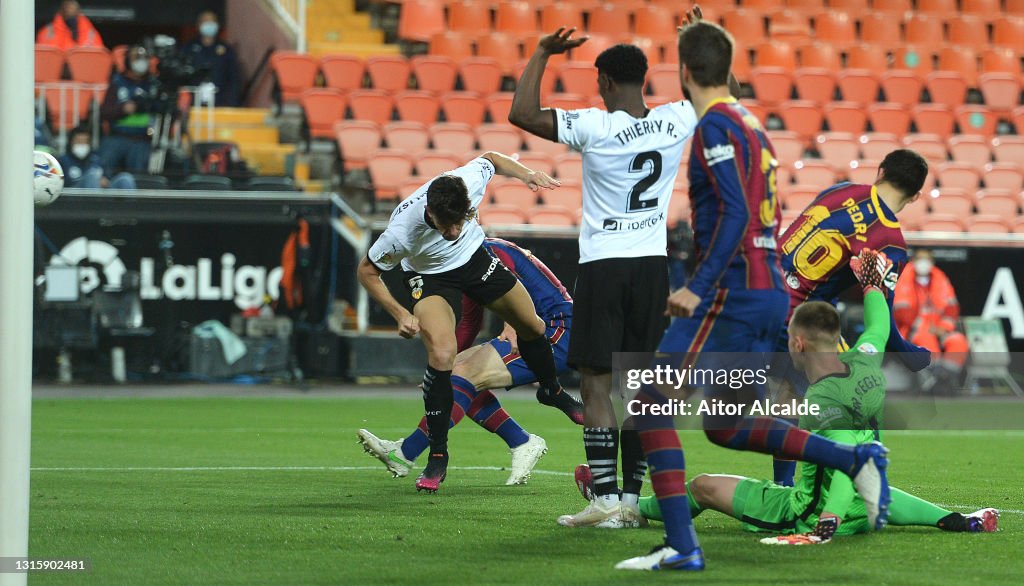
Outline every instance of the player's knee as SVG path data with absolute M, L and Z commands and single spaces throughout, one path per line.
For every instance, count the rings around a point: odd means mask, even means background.
M 515 327 L 519 339 L 528 341 L 543 336 L 546 332 L 545 324 L 538 316 L 534 315 L 531 319 L 527 319 L 522 323 Z
M 731 430 L 717 429 L 711 428 L 710 427 L 705 429 L 705 434 L 708 440 L 717 445 L 727 447 L 732 436 Z
M 689 491 L 698 504 L 703 504 L 709 502 L 713 493 L 713 485 L 712 478 L 706 474 L 699 474 L 691 480 L 688 486 Z
M 430 366 L 438 370 L 453 370 L 457 353 L 457 349 L 455 345 L 442 344 L 428 349 L 428 362 Z

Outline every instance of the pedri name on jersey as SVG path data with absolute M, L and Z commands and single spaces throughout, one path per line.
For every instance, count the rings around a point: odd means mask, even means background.
M 614 135 L 622 146 L 633 140 L 642 136 L 663 131 L 674 138 L 678 138 L 675 133 L 675 124 L 664 120 L 642 120 L 628 126 Z

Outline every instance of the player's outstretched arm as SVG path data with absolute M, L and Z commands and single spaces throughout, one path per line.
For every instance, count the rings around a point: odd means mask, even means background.
M 373 299 L 382 305 L 385 309 L 397 322 L 400 335 L 405 338 L 413 338 L 419 331 L 418 319 L 407 310 L 394 298 L 381 279 L 382 272 L 364 256 L 357 269 L 357 276 L 359 281 Z
M 576 29 L 559 28 L 555 33 L 540 38 L 536 49 L 517 84 L 508 120 L 512 124 L 542 138 L 553 141 L 558 141 L 554 109 L 542 109 L 540 103 L 540 84 L 550 55 L 563 53 L 584 43 L 590 37 L 570 38 Z
M 535 171 L 523 165 L 513 158 L 497 152 L 489 151 L 480 156 L 490 161 L 494 165 L 496 174 L 510 177 L 520 180 L 534 191 L 541 189 L 552 189 L 561 185 L 559 181 L 555 180 L 545 173 L 540 171 Z
M 879 352 L 886 347 L 892 322 L 888 302 L 883 291 L 886 280 L 893 268 L 893 262 L 883 253 L 866 248 L 861 251 L 859 256 L 850 259 L 850 266 L 864 291 L 865 330 L 856 343 L 857 349 L 867 344 Z

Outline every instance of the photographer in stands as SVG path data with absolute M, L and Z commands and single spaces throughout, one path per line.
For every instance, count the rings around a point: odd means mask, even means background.
M 76 47 L 104 47 L 102 38 L 91 22 L 81 11 L 78 0 L 64 0 L 52 22 L 38 31 L 36 44 L 55 46 L 63 50 L 67 50 Z
M 150 54 L 141 44 L 130 47 L 126 57 L 125 72 L 113 74 L 101 111 L 101 118 L 104 124 L 109 127 L 109 133 L 103 140 L 100 147 L 101 162 L 107 175 L 111 175 L 117 170 L 127 170 L 133 172 L 145 172 L 148 168 L 151 146 L 154 117 L 153 103 L 159 88 L 158 78 L 150 73 Z
M 240 72 L 237 57 L 234 51 L 229 45 L 218 38 L 220 28 L 217 16 L 213 11 L 204 11 L 198 16 L 197 25 L 199 35 L 182 47 L 182 57 L 198 70 L 207 72 L 206 78 L 217 88 L 215 103 L 217 107 L 236 107 L 240 105 Z

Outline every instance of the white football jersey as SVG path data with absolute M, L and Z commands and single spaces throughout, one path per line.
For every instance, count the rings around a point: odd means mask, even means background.
M 556 108 L 557 140 L 582 154 L 583 180 L 583 221 L 579 242 L 581 263 L 607 258 L 627 258 L 666 255 L 667 239 L 666 217 L 685 143 L 692 135 L 698 122 L 695 110 L 688 101 L 670 103 L 651 109 L 646 117 L 638 119 L 623 111 L 608 112 L 595 108 L 567 111 Z
M 368 251 L 368 259 L 383 272 L 398 267 L 399 261 L 404 270 L 425 274 L 436 274 L 460 267 L 466 263 L 483 243 L 484 233 L 475 216 L 466 222 L 458 239 L 454 241 L 446 241 L 437 229 L 430 227 L 426 221 L 427 189 L 432 180 L 419 188 L 411 195 L 400 203 L 392 213 L 388 226 Z M 462 178 L 466 185 L 472 208 L 477 208 L 484 197 L 486 186 L 495 173 L 494 165 L 486 158 L 477 158 L 466 165 L 447 173 Z

